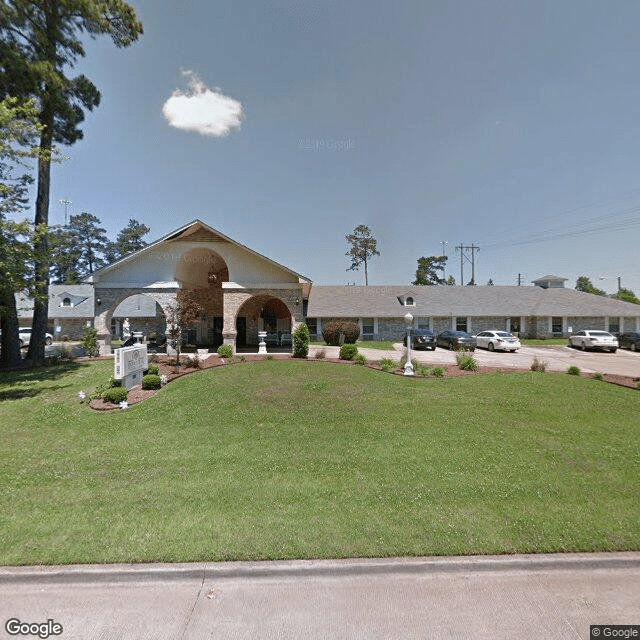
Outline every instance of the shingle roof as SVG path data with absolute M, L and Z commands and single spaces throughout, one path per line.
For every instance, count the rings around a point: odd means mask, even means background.
M 94 289 L 92 285 L 88 284 L 80 284 L 78 285 L 51 285 L 49 288 L 49 309 L 48 314 L 50 318 L 94 318 Z M 65 297 L 69 298 L 74 306 L 61 306 Z
M 535 286 L 329 286 L 313 285 L 309 299 L 307 317 L 384 317 L 401 318 L 409 311 L 416 317 L 469 316 L 605 316 L 640 317 L 640 305 L 564 288 L 543 288 Z M 416 306 L 403 306 L 397 298 L 411 295 Z

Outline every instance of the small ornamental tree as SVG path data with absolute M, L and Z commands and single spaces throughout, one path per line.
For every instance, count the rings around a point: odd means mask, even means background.
M 348 344 L 354 344 L 358 339 L 360 335 L 360 331 L 359 327 L 356 323 L 348 321 L 332 321 L 323 326 L 323 337 L 327 345 L 332 346 L 340 346 L 340 334 L 344 335 L 344 342 Z
M 293 332 L 293 358 L 307 358 L 309 350 L 310 335 L 308 327 L 304 322 Z
M 85 326 L 83 329 L 83 333 L 82 346 L 89 357 L 96 357 L 99 355 L 100 351 L 98 343 L 98 333 L 97 328 Z
M 190 289 L 180 289 L 177 294 L 175 302 L 168 305 L 167 310 L 167 324 L 169 328 L 169 345 L 176 350 L 176 365 L 179 365 L 183 330 L 195 323 L 198 317 L 204 310 L 200 304 L 194 291 Z

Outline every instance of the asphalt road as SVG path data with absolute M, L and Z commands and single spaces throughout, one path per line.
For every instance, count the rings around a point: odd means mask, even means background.
M 61 639 L 204 639 L 357 639 L 588 640 L 592 624 L 640 625 L 640 553 L 608 554 L 569 554 L 397 559 L 217 563 L 184 565 L 109 565 L 105 566 L 0 568 L 0 637 L 26 637 L 9 635 L 5 625 L 10 618 L 25 623 L 62 625 Z
M 569 366 L 574 365 L 578 366 L 582 372 L 589 373 L 599 372 L 636 377 L 640 377 L 640 352 L 633 352 L 619 349 L 615 354 L 599 352 L 585 352 L 561 345 L 552 345 L 548 346 L 523 346 L 515 353 L 493 352 L 477 348 L 473 354 L 479 365 L 495 367 L 529 369 L 534 357 L 547 363 L 547 371 L 566 371 Z M 456 364 L 455 352 L 446 349 L 438 348 L 434 351 L 412 351 L 412 357 L 427 365 Z M 362 348 L 358 345 L 361 352 L 370 360 L 378 360 L 384 357 L 391 357 L 399 361 L 406 349 L 398 342 L 394 352 Z M 324 347 L 327 357 L 338 357 L 339 347 Z

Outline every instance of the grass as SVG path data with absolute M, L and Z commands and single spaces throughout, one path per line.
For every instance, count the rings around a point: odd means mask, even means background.
M 530 552 L 640 550 L 640 521 L 637 516 L 640 491 L 640 428 L 637 419 L 640 397 L 635 391 L 572 376 L 525 372 L 438 379 L 412 379 L 390 376 L 362 367 L 317 362 L 269 361 L 232 365 L 199 372 L 172 382 L 153 398 L 124 412 L 98 413 L 79 403 L 78 390 L 88 391 L 112 375 L 112 363 L 103 361 L 0 376 L 0 565 L 115 562 L 435 555 Z
M 538 339 L 521 338 L 520 341 L 522 345 L 527 346 L 549 346 L 560 345 L 565 346 L 569 343 L 567 338 L 560 338 Z

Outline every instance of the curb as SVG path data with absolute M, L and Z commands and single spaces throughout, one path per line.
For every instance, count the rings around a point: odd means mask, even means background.
M 237 579 L 325 578 L 355 577 L 371 575 L 427 575 L 440 573 L 531 572 L 568 570 L 579 571 L 640 569 L 640 551 L 603 553 L 524 554 L 496 556 L 473 556 L 322 560 L 246 561 L 230 562 L 133 564 L 0 567 L 0 584 L 116 583 L 123 582 L 230 580 Z

